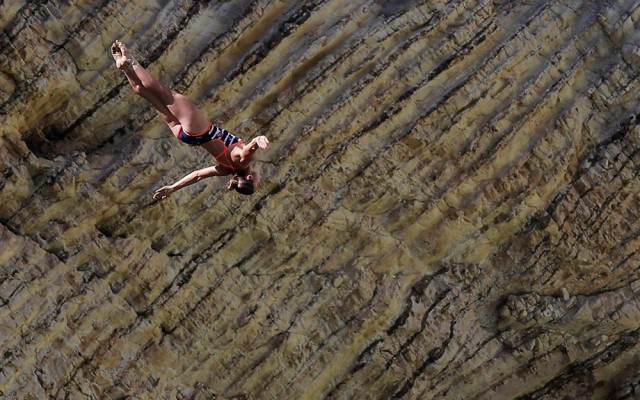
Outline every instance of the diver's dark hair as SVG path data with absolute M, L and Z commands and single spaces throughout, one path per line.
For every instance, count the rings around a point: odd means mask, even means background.
M 244 178 L 239 181 L 235 188 L 236 191 L 244 195 L 250 195 L 254 193 L 255 191 L 255 186 L 253 180 Z
M 237 174 L 228 182 L 228 190 L 235 189 L 239 193 L 246 195 L 252 195 L 255 191 L 255 186 L 254 181 L 251 175 L 243 176 Z

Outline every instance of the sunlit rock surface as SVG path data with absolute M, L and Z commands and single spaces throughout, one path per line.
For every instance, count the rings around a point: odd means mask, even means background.
M 12 1 L 0 2 L 0 358 L 0 392 L 7 399 L 80 398 L 422 399 L 593 398 L 631 399 L 640 397 L 639 113 L 640 1 L 424 1 L 342 0 L 274 1 Z M 152 191 L 214 161 L 204 151 L 179 143 L 145 101 L 135 95 L 114 65 L 108 48 L 115 38 L 127 42 L 141 63 L 166 83 L 196 100 L 212 120 L 246 139 L 265 133 L 273 143 L 256 164 L 265 182 L 251 198 L 225 191 L 226 179 L 214 178 L 187 188 L 160 203 L 152 200 Z

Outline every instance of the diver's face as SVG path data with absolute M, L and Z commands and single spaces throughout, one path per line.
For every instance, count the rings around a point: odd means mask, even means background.
M 253 181 L 254 187 L 256 187 L 257 188 L 260 184 L 260 176 L 258 172 L 251 169 L 249 169 L 244 179 Z

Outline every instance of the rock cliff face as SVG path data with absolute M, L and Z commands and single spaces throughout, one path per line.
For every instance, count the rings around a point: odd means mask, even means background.
M 437 399 L 640 398 L 640 179 L 639 74 L 640 2 L 628 0 L 452 1 L 334 0 L 130 1 L 14 1 L 0 2 L 0 191 L 0 390 L 5 398 L 66 398 Z M 127 42 L 141 63 L 167 84 L 195 99 L 211 119 L 246 139 L 265 133 L 273 143 L 256 164 L 264 185 L 251 198 L 224 191 L 226 179 L 214 178 L 183 189 L 160 203 L 151 198 L 154 190 L 214 161 L 203 150 L 180 144 L 114 66 L 108 48 L 115 38 Z

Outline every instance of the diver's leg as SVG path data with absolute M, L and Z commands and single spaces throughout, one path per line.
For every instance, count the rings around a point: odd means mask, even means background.
M 123 70 L 130 84 L 135 91 L 150 102 L 176 135 L 181 128 L 188 133 L 196 134 L 205 131 L 209 126 L 209 122 L 191 100 L 161 84 L 153 75 L 139 64 L 129 53 L 125 45 L 117 40 L 112 46 L 112 53 L 119 69 Z
M 124 68 L 125 75 L 127 78 L 134 91 L 144 98 L 153 106 L 160 117 L 167 123 L 173 134 L 177 137 L 181 128 L 180 121 L 171 112 L 164 103 L 157 98 L 154 93 L 148 90 L 143 86 L 140 83 L 135 74 Z

